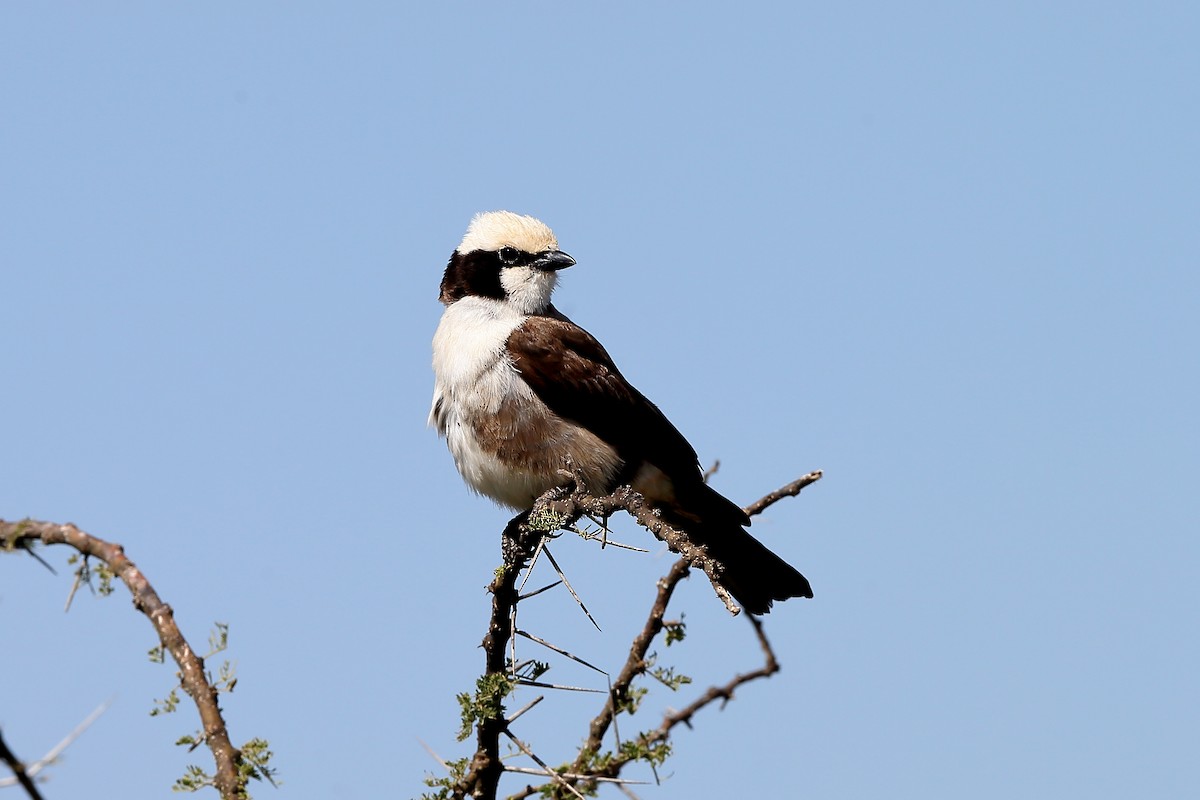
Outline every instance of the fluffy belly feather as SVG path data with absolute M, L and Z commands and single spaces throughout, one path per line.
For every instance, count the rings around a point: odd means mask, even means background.
M 471 488 L 507 506 L 520 510 L 529 509 L 539 495 L 550 489 L 570 482 L 577 473 L 587 487 L 595 491 L 609 491 L 622 463 L 614 450 L 588 431 L 553 414 L 522 382 L 500 405 L 494 413 L 461 413 L 446 429 L 447 443 L 461 474 Z

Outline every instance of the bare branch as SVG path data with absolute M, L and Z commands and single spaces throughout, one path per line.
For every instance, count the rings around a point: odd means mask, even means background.
M 762 621 L 750 615 L 747 618 L 753 627 L 764 655 L 764 665 L 758 669 L 747 673 L 738 674 L 726 684 L 711 687 L 691 704 L 680 711 L 667 714 L 659 728 L 652 737 L 653 741 L 665 740 L 672 728 L 681 723 L 689 724 L 692 717 L 703 708 L 718 699 L 727 702 L 733 698 L 735 689 L 751 681 L 772 676 L 780 669 L 775 655 L 765 634 Z
M 823 475 L 823 470 L 815 470 L 761 498 L 743 509 L 748 516 L 754 516 L 759 514 L 767 508 L 783 498 L 797 496 L 804 488 L 821 479 Z

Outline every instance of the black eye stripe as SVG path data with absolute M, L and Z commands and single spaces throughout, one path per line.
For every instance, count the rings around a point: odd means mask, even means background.
M 502 266 L 511 267 L 528 265 L 537 259 L 537 254 L 529 253 L 513 247 L 503 247 L 496 253 L 502 265 Z

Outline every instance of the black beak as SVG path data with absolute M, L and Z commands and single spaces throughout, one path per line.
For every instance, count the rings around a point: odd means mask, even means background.
M 540 252 L 530 265 L 542 271 L 555 271 L 567 268 L 577 263 L 570 255 L 558 250 Z

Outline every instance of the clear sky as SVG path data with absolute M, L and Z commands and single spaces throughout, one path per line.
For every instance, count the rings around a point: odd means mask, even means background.
M 1198 465 L 1200 242 L 1200 12 L 1193 3 L 617 4 L 315 3 L 109 4 L 7 2 L 0 7 L 0 359 L 7 385 L 0 397 L 0 517 L 67 521 L 124 544 L 200 648 L 214 619 L 228 623 L 240 684 L 224 703 L 234 739 L 269 738 L 285 785 L 261 798 L 372 798 L 417 796 L 431 756 L 458 757 L 456 694 L 474 685 L 504 511 L 467 493 L 427 419 L 440 272 L 475 211 L 503 208 L 542 217 L 578 262 L 559 284 L 558 307 L 600 338 L 627 374 L 720 469 L 714 485 L 742 503 L 817 467 L 827 478 L 756 522 L 754 532 L 811 577 L 816 599 L 784 603 L 767 619 L 784 671 L 679 733 L 663 787 L 638 789 L 643 798 L 796 796 L 810 798 L 1183 797 L 1197 786 Z M 190 757 L 171 742 L 196 727 L 194 713 L 148 718 L 174 673 L 145 659 L 155 634 L 124 593 L 62 609 L 70 581 L 59 550 L 57 579 L 28 558 L 0 558 L 0 726 L 19 755 L 33 760 L 109 695 L 117 701 L 53 771 L 46 797 L 163 797 Z M 522 620 L 536 633 L 614 671 L 669 559 L 642 530 L 621 522 L 618 537 L 653 549 L 643 556 L 562 540 L 555 553 L 605 631 L 594 632 L 563 593 L 544 595 Z M 751 632 L 694 576 L 677 597 L 691 637 L 661 657 L 704 685 L 759 665 Z M 573 753 L 596 699 L 551 695 L 518 729 L 553 764 Z M 692 699 L 656 693 L 641 722 Z M 594 684 L 596 678 L 558 661 L 549 678 Z

